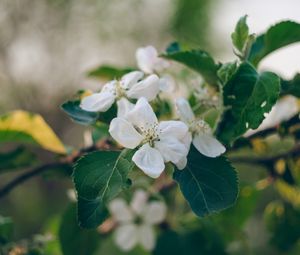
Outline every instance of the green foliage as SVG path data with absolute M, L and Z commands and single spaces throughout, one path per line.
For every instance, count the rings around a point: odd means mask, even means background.
M 0 153 L 0 173 L 17 170 L 21 168 L 30 166 L 36 163 L 37 161 L 36 156 L 31 152 L 27 150 L 23 147 L 19 147 L 11 151 L 4 153 Z
M 278 202 L 273 202 L 266 207 L 265 215 L 265 219 L 268 230 L 271 232 L 271 237 L 270 241 L 274 246 L 283 251 L 287 251 L 291 249 L 297 242 L 300 238 L 300 212 L 298 209 L 294 209 L 291 205 Z
M 172 51 L 171 53 L 167 53 L 163 55 L 162 56 L 167 59 L 173 60 L 182 64 L 188 67 L 201 74 L 205 80 L 207 82 L 212 85 L 218 85 L 218 78 L 217 74 L 218 66 L 213 59 L 207 52 L 200 50 L 190 50 L 188 51 Z
M 79 227 L 77 222 L 76 209 L 76 204 L 71 204 L 67 209 L 63 215 L 59 231 L 59 236 L 61 248 L 64 255 L 85 255 L 87 254 L 92 255 L 96 250 L 100 242 L 99 235 L 96 230 L 86 230 Z
M 10 241 L 12 240 L 13 236 L 13 225 L 14 225 L 12 220 L 10 219 L 12 218 L 0 216 L 0 247 L 1 249 L 1 245 L 5 244 Z
M 243 52 L 246 45 L 247 40 L 249 35 L 249 29 L 247 23 L 246 24 L 247 15 L 246 15 L 242 17 L 241 17 L 238 22 L 235 28 L 235 30 L 231 35 L 232 41 L 234 46 L 241 52 Z
M 249 61 L 255 65 L 258 65 L 261 60 L 266 56 L 275 51 L 283 47 L 291 44 L 300 41 L 300 24 L 292 21 L 284 21 L 279 23 L 278 23 L 271 27 L 264 33 L 258 36 L 254 44 L 252 45 L 249 56 Z
M 211 158 L 202 155 L 193 147 L 192 147 L 188 156 L 188 164 L 184 170 L 176 170 L 174 173 L 174 178 L 179 184 L 182 192 L 186 200 L 187 200 L 195 214 L 201 217 L 222 210 L 231 206 L 235 203 L 238 193 L 238 181 L 236 172 L 225 157 Z
M 128 186 L 128 180 L 127 175 L 132 169 L 134 165 L 131 159 L 134 152 L 130 150 L 124 150 L 121 152 L 115 152 L 99 151 L 90 153 L 79 159 L 74 167 L 74 179 L 73 179 L 78 196 L 79 202 L 78 209 L 79 219 L 79 223 L 82 227 L 91 228 L 98 226 L 104 220 L 105 210 L 105 205 L 112 199 L 119 194 L 121 190 Z
M 300 74 L 298 73 L 297 73 L 292 80 L 281 80 L 281 94 L 282 96 L 287 95 L 292 95 L 299 98 L 300 96 Z
M 230 79 L 236 71 L 238 66 L 237 67 L 237 62 L 230 62 L 228 63 L 222 64 L 220 68 L 219 68 L 217 73 L 219 78 L 222 82 L 224 84 L 226 84 Z
M 136 70 L 132 68 L 117 68 L 113 66 L 105 65 L 103 65 L 87 73 L 89 77 L 104 79 L 109 80 L 118 79 L 120 78 L 127 73 Z
M 226 111 L 218 128 L 218 137 L 227 145 L 243 134 L 249 129 L 256 129 L 260 125 L 264 118 L 264 114 L 269 112 L 274 104 L 275 104 L 278 98 L 280 90 L 280 80 L 276 74 L 269 72 L 263 72 L 262 74 L 258 74 L 256 70 L 248 63 L 246 62 L 241 64 L 236 72 L 224 87 L 223 94 L 224 105 L 228 110 Z
M 67 113 L 70 118 L 77 123 L 85 125 L 89 125 L 93 124 L 97 121 L 98 117 L 99 114 L 94 112 L 89 112 L 84 110 L 80 108 L 80 101 L 78 100 L 74 101 L 68 101 L 61 105 L 62 110 Z

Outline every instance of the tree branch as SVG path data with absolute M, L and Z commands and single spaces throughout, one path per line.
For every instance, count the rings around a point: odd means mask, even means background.
M 39 166 L 27 172 L 22 174 L 17 177 L 0 189 L 0 198 L 4 197 L 6 195 L 13 189 L 20 184 L 21 184 L 27 180 L 48 170 L 51 169 L 58 167 L 69 166 L 69 164 L 68 163 L 56 162 L 54 163 L 50 163 Z

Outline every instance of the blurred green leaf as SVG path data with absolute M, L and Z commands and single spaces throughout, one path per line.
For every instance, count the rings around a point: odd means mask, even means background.
M 292 21 L 284 21 L 279 23 L 278 23 L 271 27 L 264 33 L 258 36 L 254 44 L 252 45 L 249 56 L 249 61 L 255 65 L 258 65 L 261 60 L 266 56 L 271 53 L 283 47 L 291 44 L 300 41 L 300 24 Z
M 246 21 L 247 19 L 247 15 L 241 17 L 236 25 L 235 30 L 231 35 L 232 41 L 234 46 L 242 53 L 244 50 L 249 34 L 249 29 Z
M 104 219 L 103 214 L 104 216 L 105 205 L 112 199 L 119 194 L 120 191 L 128 185 L 127 178 L 128 173 L 133 169 L 134 165 L 131 159 L 133 154 L 133 150 L 124 150 L 121 152 L 98 151 L 90 153 L 84 156 L 77 161 L 74 167 L 74 179 L 73 179 L 78 195 L 79 201 L 79 205 L 78 209 L 80 225 L 86 228 L 93 228 L 101 224 Z
M 266 207 L 265 214 L 265 219 L 268 230 L 271 232 L 271 237 L 270 242 L 276 247 L 282 251 L 288 252 L 300 239 L 300 212 L 298 209 L 294 209 L 291 205 L 279 202 L 272 202 Z
M 100 243 L 100 237 L 96 230 L 88 230 L 82 229 L 78 226 L 76 212 L 76 204 L 70 204 L 70 205 L 62 216 L 62 220 L 59 231 L 59 236 L 61 248 L 64 255 L 93 255 L 97 248 Z
M 191 50 L 189 51 L 173 51 L 170 53 L 166 53 L 161 56 L 165 58 L 176 61 L 188 67 L 201 74 L 206 81 L 211 85 L 213 85 L 217 86 L 218 84 L 218 78 L 217 74 L 218 66 L 214 61 L 212 57 L 206 52 L 201 50 Z
M 222 65 L 217 72 L 218 76 L 224 85 L 228 82 L 236 71 L 237 69 L 237 62 L 231 62 L 223 64 Z
M 97 121 L 98 117 L 98 113 L 85 111 L 80 108 L 80 101 L 78 100 L 74 101 L 68 101 L 63 104 L 62 105 L 61 107 L 63 111 L 67 113 L 71 119 L 77 123 L 85 125 L 89 125 L 93 124 Z
M 134 68 L 119 68 L 107 65 L 103 65 L 87 73 L 89 77 L 100 78 L 110 80 L 117 79 L 121 78 L 125 74 L 135 70 Z
M 256 129 L 260 125 L 264 118 L 264 114 L 269 112 L 278 99 L 280 90 L 280 81 L 278 76 L 270 72 L 263 72 L 262 74 L 258 74 L 252 65 L 246 62 L 241 64 L 237 71 L 225 86 L 223 90 L 224 106 L 228 109 L 223 116 L 218 128 L 218 136 L 220 140 L 226 144 L 229 144 L 244 133 L 249 129 Z
M 292 95 L 299 98 L 300 96 L 300 74 L 298 73 L 297 73 L 292 80 L 281 80 L 281 95 Z
M 108 131 L 109 129 L 109 125 L 108 125 L 104 123 L 100 123 L 96 125 L 92 132 L 92 139 L 94 143 L 98 142 L 98 141 L 103 139 L 109 137 L 110 135 Z
M 176 170 L 173 177 L 179 184 L 182 192 L 185 198 L 189 203 L 194 213 L 200 217 L 222 210 L 231 206 L 235 203 L 238 193 L 238 181 L 237 174 L 233 168 L 225 157 L 210 158 L 200 154 L 193 146 L 189 153 L 187 167 L 183 170 Z
M 6 217 L 0 216 L 0 246 L 9 242 L 12 241 L 13 235 L 13 229 L 14 225 L 12 219 L 8 217 Z
M 9 171 L 18 170 L 18 169 L 30 166 L 36 163 L 37 159 L 35 155 L 34 154 L 23 147 L 19 147 L 11 151 L 4 153 L 0 153 L 0 173 L 3 173 Z

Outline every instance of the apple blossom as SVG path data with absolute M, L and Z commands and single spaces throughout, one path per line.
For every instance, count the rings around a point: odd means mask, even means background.
M 125 116 L 114 118 L 110 124 L 109 131 L 112 137 L 120 144 L 126 148 L 134 149 L 138 148 L 132 158 L 133 162 L 146 174 L 153 178 L 158 178 L 165 168 L 165 162 L 171 162 L 181 168 L 186 167 L 182 161 L 188 155 L 189 147 L 188 128 L 186 124 L 181 121 L 163 121 L 159 123 L 155 114 L 152 108 L 145 98 L 140 98 L 132 109 Z
M 125 200 L 118 198 L 111 201 L 108 207 L 113 217 L 118 224 L 114 237 L 116 244 L 121 250 L 128 251 L 134 248 L 138 243 L 146 250 L 151 251 L 155 246 L 155 237 L 154 226 L 162 222 L 165 218 L 167 209 L 165 204 L 161 201 L 148 201 L 148 194 L 142 190 L 136 190 L 129 207 Z
M 116 100 L 118 102 L 119 100 L 124 99 L 128 101 L 127 99 L 137 99 L 141 97 L 145 97 L 149 101 L 153 100 L 159 92 L 159 88 L 160 84 L 158 76 L 154 74 L 148 76 L 144 79 L 142 79 L 144 75 L 143 72 L 138 71 L 134 71 L 125 75 L 119 80 L 113 80 L 104 85 L 100 93 L 95 93 L 89 96 L 83 98 L 81 102 L 80 107 L 84 110 L 92 112 L 104 112 L 108 110 Z
M 204 120 L 200 119 L 196 119 L 196 118 L 187 100 L 181 98 L 176 100 L 176 105 L 180 119 L 188 125 L 191 134 L 193 138 L 192 141 L 193 144 L 199 152 L 206 156 L 211 157 L 216 157 L 225 152 L 225 148 L 217 139 L 213 137 L 212 131 L 210 127 Z

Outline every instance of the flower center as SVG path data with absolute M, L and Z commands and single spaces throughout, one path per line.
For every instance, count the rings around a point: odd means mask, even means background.
M 123 88 L 120 81 L 117 81 L 115 87 L 115 95 L 117 99 L 121 99 L 122 97 L 126 97 L 126 89 Z
M 204 134 L 209 134 L 211 133 L 211 129 L 209 125 L 203 120 L 194 120 L 190 123 L 189 124 L 189 129 L 191 133 Z
M 159 135 L 160 131 L 158 127 L 158 123 L 154 123 L 152 124 L 146 124 L 146 127 L 140 127 L 136 128 L 140 134 L 142 134 L 144 138 L 142 142 L 142 144 L 150 143 L 148 144 L 152 147 L 153 147 L 155 141 L 159 141 L 160 140 Z

